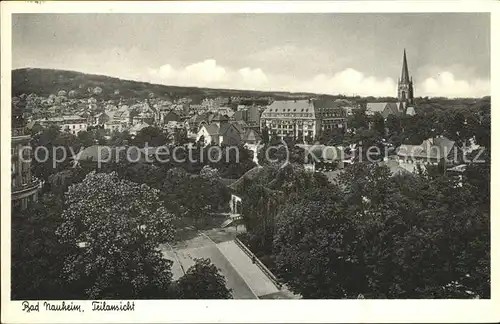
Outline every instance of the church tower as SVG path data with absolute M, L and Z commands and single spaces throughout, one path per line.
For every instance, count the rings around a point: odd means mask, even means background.
M 405 108 L 409 104 L 413 104 L 413 83 L 412 79 L 409 75 L 406 56 L 406 50 L 404 50 L 403 59 L 403 64 L 402 69 L 401 76 L 398 82 L 398 100 Z

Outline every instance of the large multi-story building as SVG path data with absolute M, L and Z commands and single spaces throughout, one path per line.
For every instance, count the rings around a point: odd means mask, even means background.
M 14 108 L 12 114 L 11 147 L 11 200 L 13 210 L 26 208 L 30 202 L 37 201 L 38 197 L 38 191 L 40 183 L 37 178 L 33 177 L 31 171 L 31 150 L 27 149 L 30 145 L 31 136 L 25 133 L 24 120 L 20 109 Z
M 49 118 L 40 119 L 36 121 L 40 124 L 40 125 L 46 127 L 53 125 L 59 126 L 63 132 L 68 132 L 77 135 L 81 131 L 86 131 L 88 124 L 87 118 L 81 116 L 75 115 L 70 116 L 66 116 Z
M 281 137 L 290 136 L 296 138 L 305 138 L 309 137 L 314 138 L 318 137 L 322 131 L 332 130 L 338 128 L 346 128 L 346 121 L 345 110 L 334 103 L 326 100 L 318 100 L 310 99 L 308 100 L 294 100 L 276 101 L 269 105 L 262 114 L 260 125 L 262 130 L 265 126 L 271 132 Z

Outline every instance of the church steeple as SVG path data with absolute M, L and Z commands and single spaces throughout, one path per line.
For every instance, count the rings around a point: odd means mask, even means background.
M 403 62 L 401 76 L 398 82 L 398 100 L 405 108 L 407 104 L 413 104 L 413 81 L 409 74 L 406 54 L 406 50 L 404 48 L 403 57 Z
M 408 70 L 406 54 L 406 50 L 404 48 L 403 61 L 401 77 L 401 82 L 410 82 L 410 80 Z

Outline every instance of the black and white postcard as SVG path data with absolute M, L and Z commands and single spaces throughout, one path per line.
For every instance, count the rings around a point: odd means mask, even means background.
M 487 1 L 407 2 L 392 1 L 248 2 L 2 2 L 2 192 L 2 323 L 69 322 L 383 322 L 498 321 L 498 250 L 498 222 L 494 197 L 500 176 L 491 168 L 494 154 L 492 92 L 498 85 L 498 31 L 500 3 Z

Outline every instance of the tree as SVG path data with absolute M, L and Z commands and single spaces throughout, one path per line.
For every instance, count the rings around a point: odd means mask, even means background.
M 215 167 L 220 171 L 221 177 L 235 179 L 239 178 L 248 171 L 256 166 L 256 165 L 253 159 L 254 155 L 254 152 L 246 147 L 242 144 L 236 146 L 221 146 L 221 158 L 215 163 L 211 165 Z M 204 160 L 204 161 L 208 161 L 208 154 Z
M 17 300 L 60 299 L 80 299 L 81 295 L 78 286 L 68 283 L 62 275 L 65 259 L 77 252 L 77 246 L 68 246 L 59 242 L 55 234 L 57 228 L 61 221 L 62 203 L 55 195 L 45 194 L 38 203 L 31 205 L 24 211 L 13 210 L 12 217 L 11 237 L 12 241 L 11 270 L 11 298 Z
M 187 131 L 185 128 L 176 128 L 174 132 L 174 140 L 177 146 L 178 145 L 183 145 L 189 142 Z
M 195 264 L 188 269 L 185 275 L 184 275 L 178 280 L 177 285 L 178 298 L 183 299 L 232 299 L 231 290 L 226 287 L 226 279 L 215 266 L 211 263 L 209 259 L 195 259 Z
M 364 109 L 358 109 L 354 111 L 353 115 L 349 117 L 348 122 L 349 127 L 356 130 L 360 128 L 368 128 L 368 126 L 369 122 Z
M 392 114 L 390 114 L 387 118 L 386 125 L 388 129 L 389 134 L 398 135 L 401 133 L 401 119 L 399 116 Z
M 147 144 L 150 147 L 156 147 L 164 145 L 167 143 L 167 137 L 160 128 L 149 126 L 151 127 L 146 127 L 140 130 L 133 140 L 133 144 L 139 147 L 143 147 Z
M 34 136 L 31 142 L 32 151 L 34 156 L 33 163 L 32 163 L 34 175 L 37 177 L 47 181 L 49 176 L 70 166 L 72 154 L 77 154 L 80 149 L 80 143 L 75 135 L 61 132 L 59 126 L 50 126 L 42 131 L 42 132 Z
M 354 238 L 353 230 L 347 218 L 343 217 L 335 202 L 336 198 L 330 195 L 327 200 L 324 194 L 314 195 L 291 204 L 287 204 L 278 214 L 276 220 L 276 233 L 274 237 L 274 250 L 276 262 L 277 273 L 295 293 L 301 294 L 303 298 L 340 298 L 353 297 L 357 280 L 356 276 L 355 259 L 350 256 L 349 246 Z
M 111 146 L 122 146 L 128 144 L 132 144 L 132 138 L 130 134 L 126 129 L 125 131 L 121 132 L 113 132 L 110 139 L 109 144 Z
M 306 192 L 299 198 L 288 200 L 277 215 L 274 239 L 274 247 L 277 272 L 294 291 L 302 294 L 304 298 L 354 298 L 360 294 L 368 298 L 472 298 L 477 297 L 490 298 L 489 232 L 489 205 L 471 192 L 478 190 L 466 182 L 459 186 L 456 178 L 443 176 L 431 180 L 423 175 L 405 175 L 391 176 L 387 167 L 365 164 L 354 164 L 339 177 L 338 190 L 326 189 Z
M 215 212 L 220 206 L 226 206 L 230 199 L 229 189 L 217 179 L 211 179 L 189 174 L 182 168 L 175 168 L 168 171 L 162 187 L 161 196 L 166 207 L 170 210 L 174 212 L 180 217 L 185 217 L 193 219 L 197 222 L 202 220 L 212 212 Z
M 114 298 L 124 299 L 139 298 L 164 298 L 172 278 L 170 270 L 172 261 L 164 259 L 157 249 L 159 245 L 172 240 L 173 236 L 172 220 L 174 216 L 163 207 L 158 195 L 158 191 L 143 184 L 142 185 L 119 179 L 116 173 L 100 173 L 90 172 L 82 182 L 71 186 L 65 196 L 65 209 L 62 214 L 62 223 L 56 230 L 61 242 L 69 246 L 81 246 L 79 253 L 66 259 L 64 273 L 68 281 L 81 283 L 84 287 L 85 298 L 97 299 Z
M 376 113 L 373 117 L 373 129 L 377 132 L 379 136 L 385 136 L 385 122 L 383 117 L 380 113 Z
M 122 168 L 119 168 L 118 173 L 121 177 L 127 180 L 140 184 L 145 184 L 153 188 L 160 189 L 162 185 L 165 178 L 165 175 L 161 168 L 151 164 L 142 162 L 130 163 L 124 161 Z
M 267 127 L 264 127 L 262 130 L 262 142 L 263 144 L 267 144 L 269 141 L 269 131 Z
M 79 141 L 80 141 L 81 145 L 85 148 L 89 147 L 96 144 L 95 143 L 94 140 L 92 136 L 89 132 L 85 131 L 80 131 L 77 136 Z
M 83 180 L 89 171 L 88 169 L 84 168 L 76 167 L 78 168 L 71 168 L 63 170 L 49 176 L 46 186 L 47 191 L 51 192 L 53 194 L 62 199 L 64 194 L 72 184 L 77 183 Z
M 218 179 L 220 178 L 218 170 L 209 166 L 210 165 L 205 165 L 200 172 L 200 177 L 208 179 Z

